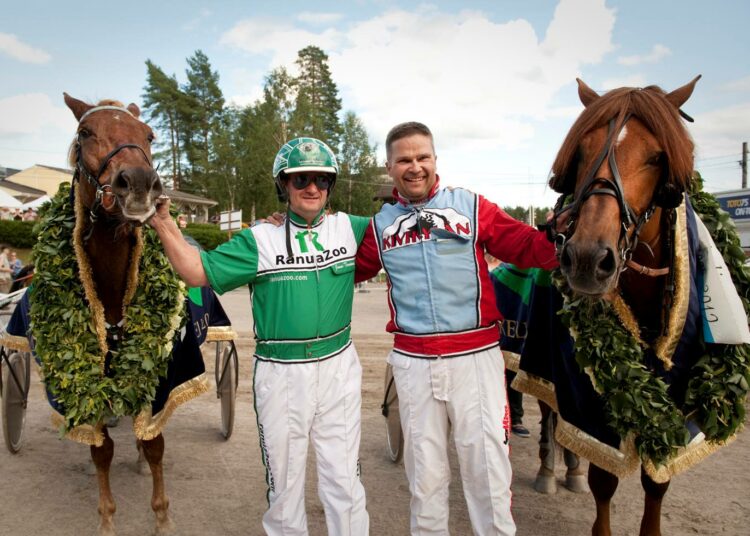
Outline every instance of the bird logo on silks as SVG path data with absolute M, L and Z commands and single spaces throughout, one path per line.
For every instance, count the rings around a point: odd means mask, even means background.
M 471 224 L 470 219 L 452 208 L 430 208 L 417 212 L 412 212 L 398 217 L 392 224 L 385 228 L 382 234 L 382 251 L 414 244 L 430 239 L 431 234 L 442 235 L 447 234 L 454 238 L 471 238 Z

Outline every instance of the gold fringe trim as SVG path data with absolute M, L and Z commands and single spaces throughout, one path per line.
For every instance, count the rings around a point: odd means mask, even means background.
M 530 395 L 544 402 L 556 412 L 558 412 L 558 408 L 554 384 L 536 375 L 530 374 L 523 370 L 519 370 L 511 385 L 513 389 Z
M 619 450 L 600 441 L 564 420 L 558 414 L 558 422 L 554 439 L 564 447 L 589 461 L 598 467 L 620 478 L 625 478 L 637 470 L 640 465 L 640 460 L 635 449 L 633 435 L 629 434 L 627 438 L 621 441 Z
M 233 340 L 237 339 L 237 333 L 233 330 L 231 326 L 210 326 L 207 331 L 206 342 L 224 341 Z
M 638 323 L 633 314 L 630 308 L 619 293 L 618 293 L 613 296 L 612 302 L 613 309 L 623 325 L 631 335 L 631 336 L 635 338 L 638 344 L 645 345 L 640 336 L 640 329 Z
M 23 352 L 27 352 L 31 351 L 27 338 L 19 336 L 11 335 L 7 333 L 3 333 L 0 337 L 0 345 L 4 346 L 11 349 Z
M 650 459 L 643 462 L 644 469 L 651 479 L 658 483 L 663 483 L 667 482 L 674 476 L 688 469 L 702 461 L 710 455 L 732 442 L 736 439 L 736 434 L 723 441 L 708 441 L 704 439 L 687 445 L 687 446 L 679 449 L 676 455 L 668 460 L 664 465 L 656 466 Z
M 84 249 L 82 240 L 85 222 L 89 221 L 80 197 L 80 188 L 76 188 L 74 204 L 76 216 L 76 222 L 73 234 L 73 242 L 75 255 L 79 270 L 79 275 L 90 310 L 100 349 L 99 363 L 103 371 L 106 356 L 108 352 L 108 346 L 106 339 L 104 308 L 97 295 L 94 284 L 91 267 Z
M 519 354 L 503 350 L 502 349 L 502 353 L 504 360 L 505 364 L 505 368 L 517 373 L 520 368 L 520 356 Z
M 126 310 L 136 292 L 138 284 L 139 268 L 144 245 L 141 227 L 134 228 L 134 235 L 136 240 L 131 256 L 126 285 L 126 290 L 123 297 L 122 310 L 122 317 L 126 318 Z
M 183 383 L 172 390 L 164 407 L 158 414 L 152 416 L 150 407 L 144 410 L 134 418 L 133 426 L 135 435 L 137 439 L 146 440 L 150 440 L 159 435 L 170 417 L 179 406 L 193 399 L 209 390 L 208 376 L 204 373 L 196 377 Z
M 665 365 L 665 369 L 669 370 L 672 366 L 671 358 L 674 353 L 681 338 L 688 311 L 690 291 L 690 276 L 689 247 L 687 234 L 686 213 L 685 201 L 675 210 L 676 220 L 676 232 L 674 248 L 675 258 L 675 290 L 674 301 L 668 321 L 668 328 L 665 336 L 660 337 L 653 346 L 656 355 Z
M 65 434 L 65 438 L 86 445 L 99 447 L 103 445 L 104 438 L 103 427 L 103 422 L 100 422 L 95 425 L 80 425 L 73 428 Z M 61 429 L 65 423 L 64 417 L 59 413 L 53 409 L 51 417 L 51 422 L 57 429 Z

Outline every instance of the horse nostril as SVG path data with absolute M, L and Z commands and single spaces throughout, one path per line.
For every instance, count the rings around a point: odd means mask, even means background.
M 157 197 L 163 193 L 163 186 L 161 182 L 158 174 L 154 171 L 152 173 L 153 181 L 152 179 L 151 189 L 152 193 Z
M 597 267 L 597 275 L 601 278 L 605 278 L 611 276 L 614 272 L 616 268 L 616 262 L 614 252 L 611 247 L 606 247 L 603 255 L 599 261 Z
M 122 171 L 117 174 L 112 182 L 112 188 L 115 193 L 120 193 L 127 192 L 130 186 L 130 182 L 128 177 L 126 171 Z

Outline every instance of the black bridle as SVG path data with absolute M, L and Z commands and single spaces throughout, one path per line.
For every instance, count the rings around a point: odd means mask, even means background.
M 608 195 L 614 197 L 618 203 L 620 216 L 620 235 L 618 241 L 618 247 L 621 260 L 621 270 L 624 269 L 638 243 L 640 230 L 650 219 L 656 207 L 655 195 L 647 208 L 639 217 L 626 201 L 620 173 L 616 163 L 614 143 L 631 115 L 627 114 L 618 128 L 614 129 L 616 123 L 614 118 L 609 121 L 606 142 L 586 176 L 578 195 L 569 205 L 564 204 L 569 192 L 560 196 L 554 209 L 555 219 L 565 212 L 569 212 L 568 221 L 566 231 L 555 235 L 555 242 L 557 253 L 559 257 L 565 244 L 574 234 L 578 216 L 583 205 L 590 197 L 597 195 Z M 606 159 L 612 175 L 612 179 L 596 176 L 598 170 Z M 634 225 L 633 232 L 628 236 L 628 229 Z
M 152 162 L 149 158 L 145 151 L 140 145 L 133 143 L 128 143 L 122 144 L 116 147 L 105 156 L 95 176 L 86 168 L 83 162 L 81 135 L 79 130 L 76 139 L 76 165 L 73 180 L 74 183 L 80 180 L 80 177 L 84 177 L 96 189 L 94 202 L 89 209 L 89 215 L 91 223 L 97 222 L 99 208 L 103 206 L 105 196 L 114 196 L 112 189 L 111 183 L 100 184 L 100 180 L 112 159 L 122 150 L 131 148 L 139 150 L 143 156 L 148 166 L 153 170 Z M 97 106 L 87 111 L 79 120 L 79 125 L 89 115 L 96 112 L 104 110 L 114 110 L 126 113 L 135 118 L 131 112 L 125 108 L 117 106 Z M 118 202 L 115 196 L 114 202 Z

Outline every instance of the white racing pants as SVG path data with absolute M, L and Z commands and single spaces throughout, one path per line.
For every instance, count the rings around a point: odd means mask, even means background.
M 387 360 L 392 366 L 398 394 L 400 415 L 405 442 L 404 461 L 411 494 L 411 535 L 448 535 L 448 502 L 451 477 L 448 456 L 449 431 L 452 426 L 464 491 L 474 535 L 515 535 L 515 524 L 511 514 L 511 470 L 508 440 L 509 418 L 504 376 L 504 363 L 499 347 L 472 354 L 444 359 L 428 359 L 408 357 L 393 350 Z
M 361 384 L 362 370 L 353 343 L 341 354 L 323 361 L 308 363 L 277 363 L 256 359 L 254 377 L 254 395 L 260 442 L 266 473 L 269 507 L 263 517 L 263 527 L 268 535 L 308 535 L 304 496 L 306 465 L 309 442 L 313 444 L 316 453 L 319 497 L 324 507 L 329 535 L 355 536 L 368 535 L 369 519 L 365 506 L 365 491 L 359 477 L 359 455 L 361 416 Z

